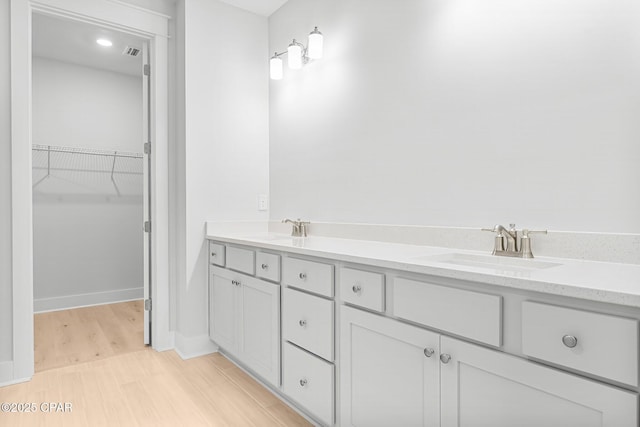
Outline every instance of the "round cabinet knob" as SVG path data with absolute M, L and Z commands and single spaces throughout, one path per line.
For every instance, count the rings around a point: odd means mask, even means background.
M 300 385 L 301 387 L 305 387 L 306 386 L 308 382 L 306 378 L 303 378 L 299 380 Z
M 263 270 L 267 270 L 268 269 L 268 265 L 266 264 L 262 264 L 261 267 Z
M 306 274 L 304 273 L 299 273 L 299 278 L 303 280 L 306 279 Z
M 569 335 L 565 335 L 562 337 L 562 341 L 565 346 L 569 348 L 573 348 L 576 347 L 578 340 L 575 336 Z
M 424 355 L 427 357 L 431 357 L 435 352 L 435 350 L 431 348 L 425 348 L 424 351 Z
M 353 292 L 357 294 L 361 292 L 362 290 L 361 286 L 356 284 L 357 285 L 353 285 L 352 290 Z
M 213 257 L 215 257 L 217 254 L 214 252 L 212 252 L 211 255 Z
M 307 324 L 307 321 L 303 319 L 302 318 L 299 322 L 300 327 L 305 328 Z
M 231 281 L 232 285 L 234 285 L 234 286 L 238 283 L 234 280 Z
M 449 363 L 450 359 L 451 361 L 451 356 L 448 354 L 441 354 L 440 357 L 441 362 L 445 364 Z

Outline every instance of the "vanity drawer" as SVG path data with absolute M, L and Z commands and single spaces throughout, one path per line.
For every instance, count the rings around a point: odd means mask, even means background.
M 334 327 L 333 323 L 334 307 L 334 302 L 285 287 L 283 294 L 282 311 L 282 332 L 283 338 L 329 361 L 334 361 Z
M 285 343 L 283 351 L 283 389 L 285 393 L 315 416 L 326 425 L 333 425 L 334 419 L 334 398 L 333 394 L 334 386 L 334 369 L 333 365 L 302 350 L 289 343 Z
M 289 286 L 298 288 L 329 297 L 334 297 L 333 280 L 333 265 L 292 258 L 283 258 L 283 282 Z
M 227 268 L 253 275 L 255 272 L 255 253 L 251 250 L 238 248 L 230 246 L 227 246 L 226 251 L 226 264 Z
M 221 244 L 210 242 L 209 245 L 209 260 L 210 264 L 225 267 L 225 246 Z
M 363 271 L 349 268 L 340 268 L 339 282 L 340 296 L 344 302 L 379 312 L 384 312 L 384 307 L 385 278 L 384 274 Z
M 638 322 L 634 319 L 624 318 L 528 301 L 522 302 L 522 350 L 525 355 L 634 386 L 638 386 Z
M 261 252 L 257 252 L 255 262 L 256 276 L 262 278 L 276 282 L 280 282 L 280 256 L 275 254 L 265 253 Z
M 393 282 L 393 300 L 392 307 L 394 316 L 492 345 L 498 347 L 502 345 L 502 296 L 486 294 L 400 278 L 396 278 Z

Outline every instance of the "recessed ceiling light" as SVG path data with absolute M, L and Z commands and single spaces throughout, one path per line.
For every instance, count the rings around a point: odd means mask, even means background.
M 107 39 L 101 38 L 96 40 L 96 42 L 100 45 L 105 47 L 109 47 L 112 46 L 113 43 L 109 40 Z

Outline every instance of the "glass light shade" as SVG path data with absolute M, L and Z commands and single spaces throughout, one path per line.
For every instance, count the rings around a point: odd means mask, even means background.
M 309 58 L 314 59 L 321 59 L 323 55 L 323 36 L 321 32 L 319 32 L 316 26 L 315 29 L 309 34 L 308 41 L 308 54 Z
M 281 80 L 283 77 L 283 63 L 282 59 L 276 56 L 275 56 L 270 59 L 270 78 L 274 80 Z
M 302 47 L 294 40 L 288 47 L 287 52 L 288 50 L 288 64 L 289 68 L 294 69 L 298 69 L 302 68 Z

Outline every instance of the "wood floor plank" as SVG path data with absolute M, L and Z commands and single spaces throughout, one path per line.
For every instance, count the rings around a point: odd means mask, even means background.
M 238 367 L 233 367 L 222 372 L 227 377 L 239 387 L 242 389 L 264 408 L 265 408 L 280 402 L 280 400 L 256 381 Z

